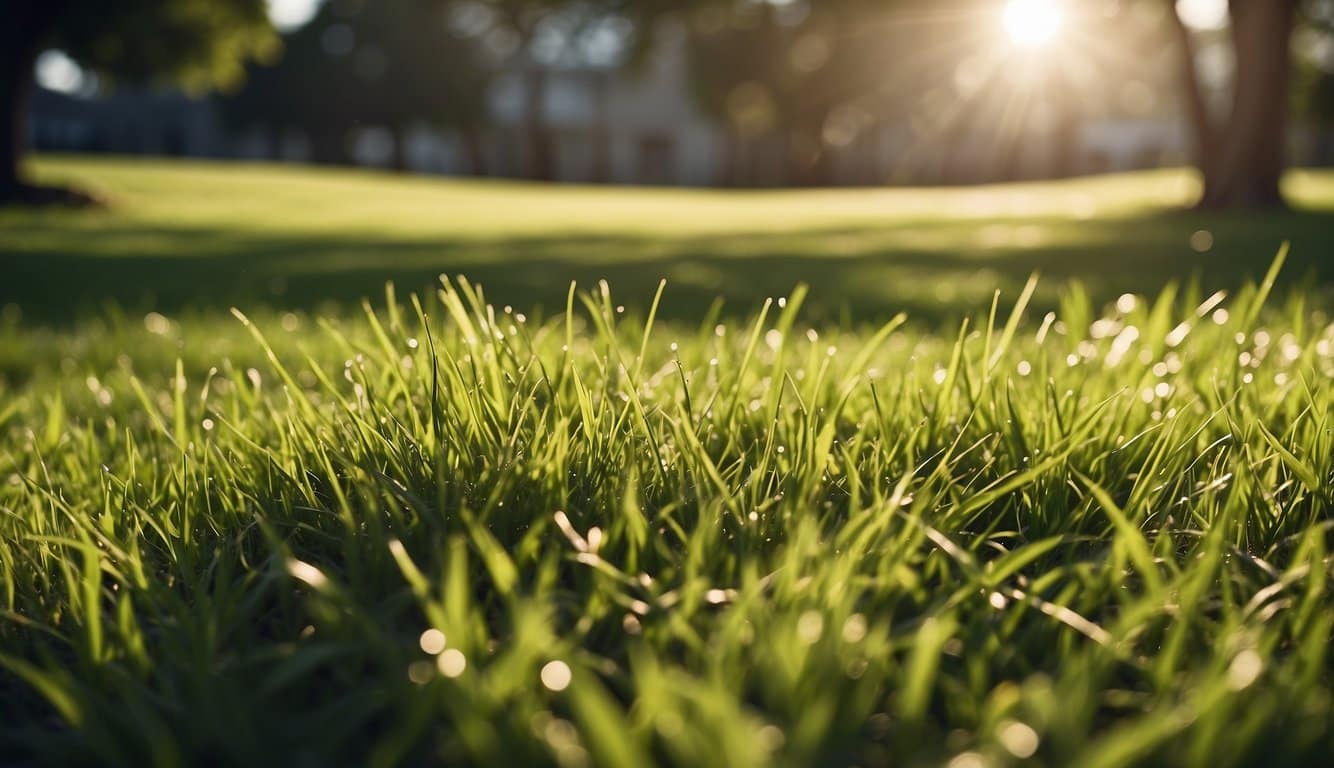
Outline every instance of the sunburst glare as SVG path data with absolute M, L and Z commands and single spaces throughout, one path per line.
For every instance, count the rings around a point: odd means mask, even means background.
M 1010 0 L 1006 5 L 1002 17 L 1005 30 L 1012 43 L 1022 48 L 1036 48 L 1047 44 L 1055 38 L 1060 30 L 1062 18 L 1060 8 L 1056 0 Z

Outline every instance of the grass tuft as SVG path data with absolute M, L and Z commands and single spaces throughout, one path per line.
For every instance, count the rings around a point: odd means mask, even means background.
M 807 325 L 800 292 L 763 306 L 747 323 L 669 320 L 661 284 L 646 315 L 622 311 L 604 282 L 547 319 L 491 305 L 478 284 L 445 280 L 433 296 L 395 297 L 358 315 L 257 312 L 250 315 L 134 318 L 112 312 L 61 330 L 0 321 L 0 752 L 22 762 L 127 764 L 880 764 L 939 765 L 1308 764 L 1332 751 L 1330 511 L 1334 486 L 1334 322 L 1300 300 L 1269 301 L 1273 272 L 1260 287 L 1206 297 L 1189 288 L 1097 307 L 1077 285 L 1062 289 L 1059 311 L 1029 318 L 1030 281 L 1002 326 L 996 308 L 947 337 L 896 319 L 867 329 Z

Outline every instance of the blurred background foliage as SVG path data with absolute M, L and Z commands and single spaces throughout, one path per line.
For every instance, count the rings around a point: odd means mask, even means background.
M 34 62 L 49 84 L 102 97 L 130 83 L 226 88 L 230 94 L 209 106 L 228 138 L 195 144 L 178 136 L 163 143 L 168 153 L 259 156 L 546 180 L 657 182 L 741 186 L 976 182 L 1045 177 L 1164 164 L 1193 164 L 1205 177 L 1200 203 L 1213 208 L 1278 206 L 1279 178 L 1290 160 L 1324 165 L 1332 159 L 1330 85 L 1334 63 L 1331 0 L 704 0 L 271 0 L 141 0 L 113 5 L 73 0 L 16 0 L 9 59 L 1 74 L 10 113 L 7 162 L 0 179 L 6 197 L 21 196 L 20 157 L 35 124 L 40 147 L 126 150 L 124 140 L 72 138 L 24 116 Z M 1131 136 L 1152 133 L 1137 149 Z

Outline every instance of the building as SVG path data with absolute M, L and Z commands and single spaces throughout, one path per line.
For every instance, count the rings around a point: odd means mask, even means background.
M 34 93 L 29 134 L 34 148 L 40 151 L 80 152 L 205 157 L 224 157 L 232 154 L 232 143 L 220 125 L 214 104 L 208 99 L 192 98 L 176 91 L 148 90 L 122 90 L 95 98 L 72 96 L 40 88 Z

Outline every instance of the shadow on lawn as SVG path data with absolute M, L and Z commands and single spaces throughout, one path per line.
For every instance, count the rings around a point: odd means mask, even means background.
M 499 239 L 405 239 L 389 233 L 330 237 L 314 233 L 261 234 L 247 231 L 96 223 L 74 238 L 38 217 L 11 219 L 0 235 L 0 304 L 17 303 L 30 320 L 56 324 L 89 313 L 112 301 L 132 311 L 212 310 L 239 307 L 319 308 L 382 295 L 383 282 L 393 280 L 402 294 L 435 286 L 438 274 L 463 275 L 484 286 L 491 302 L 561 312 L 570 280 L 587 288 L 606 278 L 617 302 L 642 310 L 663 276 L 669 283 L 662 315 L 679 319 L 699 318 L 720 295 L 734 312 L 750 312 L 767 296 L 787 295 L 798 282 L 812 286 L 809 316 L 874 320 L 906 308 L 914 317 L 936 322 L 985 307 L 997 287 L 1012 299 L 1031 272 L 1045 276 L 1034 305 L 1050 308 L 1067 278 L 1081 278 L 1097 301 L 1125 292 L 1153 292 L 1172 279 L 1198 278 L 1203 289 L 1230 287 L 1263 274 L 1283 238 L 1294 242 L 1285 280 L 1309 279 L 1323 288 L 1334 282 L 1334 214 L 1305 212 L 1239 217 L 1175 212 L 1082 221 L 1065 218 L 892 222 L 885 226 L 806 230 L 795 234 L 743 233 L 681 239 L 581 233 Z M 1191 234 L 1206 230 L 1214 243 L 1205 254 L 1191 250 Z

